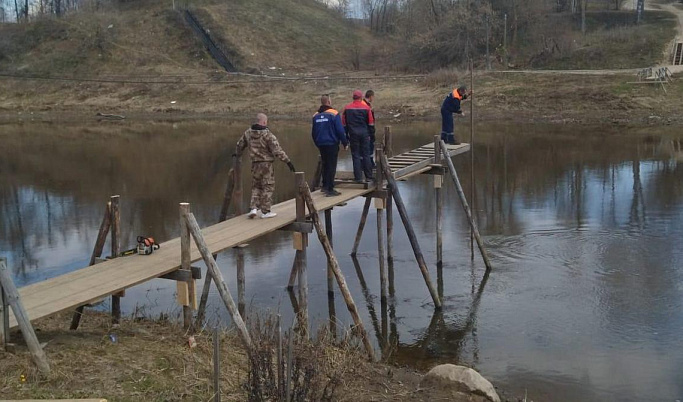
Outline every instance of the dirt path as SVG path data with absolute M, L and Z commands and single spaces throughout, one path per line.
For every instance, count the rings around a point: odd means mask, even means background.
M 671 50 L 674 44 L 681 41 L 683 37 L 683 4 L 677 2 L 673 3 L 659 3 L 645 2 L 644 9 L 648 11 L 665 11 L 669 12 L 677 17 L 676 36 L 672 41 L 668 43 L 663 50 L 663 58 L 660 67 L 668 67 L 672 73 L 679 73 L 683 72 L 683 66 L 675 66 L 671 64 Z M 635 10 L 635 1 L 627 0 L 622 4 L 622 9 L 627 10 Z

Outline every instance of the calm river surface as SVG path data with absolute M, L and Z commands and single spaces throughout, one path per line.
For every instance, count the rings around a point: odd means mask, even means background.
M 435 220 L 433 192 L 430 177 L 419 177 L 399 184 L 432 274 L 444 294 L 444 311 L 436 315 L 397 214 L 395 233 L 395 294 L 384 313 L 380 304 L 375 213 L 371 210 L 356 264 L 349 255 L 364 200 L 356 200 L 333 211 L 335 249 L 354 298 L 376 345 L 386 338 L 397 345 L 390 358 L 397 362 L 425 369 L 442 362 L 457 362 L 476 368 L 508 396 L 527 396 L 536 401 L 673 401 L 683 399 L 683 155 L 675 130 L 657 129 L 636 131 L 564 126 L 478 126 L 476 152 L 476 215 L 495 269 L 484 283 L 482 260 L 470 261 L 468 229 L 452 183 L 445 184 L 444 267 L 439 275 L 435 265 Z M 38 123 L 0 125 L 0 255 L 7 257 L 17 283 L 21 286 L 86 266 L 106 202 L 111 194 L 121 194 L 124 247 L 133 247 L 135 236 L 145 234 L 162 241 L 178 236 L 178 202 L 189 201 L 202 227 L 214 223 L 218 217 L 230 154 L 246 124 L 215 122 L 94 122 L 86 126 Z M 287 323 L 292 321 L 292 308 L 286 288 L 294 253 L 288 233 L 276 233 L 253 242 L 245 251 L 248 308 L 279 310 Z M 179 314 L 174 301 L 175 283 L 156 280 L 129 290 L 122 301 L 126 314 Z M 306 124 L 270 122 L 298 169 L 312 173 L 318 158 Z M 324 254 L 314 236 L 309 249 L 310 314 L 316 326 L 329 320 Z M 429 143 L 438 127 L 430 123 L 394 126 L 395 152 Z M 279 163 L 276 201 L 293 197 L 293 176 Z M 233 250 L 221 254 L 218 261 L 236 295 Z M 469 156 L 458 156 L 455 161 L 468 196 L 470 187 Z M 338 292 L 334 305 L 340 329 L 352 322 Z M 216 293 L 211 295 L 211 312 L 227 319 Z M 350 169 L 349 153 L 343 153 L 340 169 Z

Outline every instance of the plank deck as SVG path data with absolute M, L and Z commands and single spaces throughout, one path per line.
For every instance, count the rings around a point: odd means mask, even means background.
M 147 256 L 132 255 L 111 260 L 20 288 L 19 293 L 28 315 L 32 321 L 99 300 L 110 295 L 174 271 L 180 268 L 180 239 L 176 238 L 161 244 L 160 249 Z M 273 206 L 272 210 L 277 213 L 276 217 L 264 220 L 259 218 L 249 219 L 245 214 L 202 229 L 210 252 L 214 253 L 246 243 L 294 222 L 296 218 L 295 200 L 291 199 Z M 356 198 L 371 193 L 375 188 L 346 188 L 340 186 L 341 195 L 334 197 L 327 197 L 319 191 L 313 193 L 313 200 L 317 211 L 323 211 Z M 422 154 L 422 160 L 406 166 L 403 162 L 392 165 L 392 157 L 389 161 L 396 179 L 405 179 L 429 170 L 434 158 Z M 451 157 L 469 151 L 468 143 L 449 147 Z M 193 241 L 190 255 L 192 262 L 200 260 L 201 256 Z M 17 325 L 14 315 L 10 313 L 10 327 L 14 329 Z M 410 151 L 395 157 L 410 155 Z

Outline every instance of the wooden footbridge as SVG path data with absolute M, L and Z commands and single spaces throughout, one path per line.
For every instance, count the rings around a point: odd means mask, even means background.
M 239 331 L 247 348 L 251 348 L 251 339 L 242 319 L 244 300 L 244 267 L 238 266 L 238 309 L 216 263 L 216 253 L 231 248 L 240 253 L 240 246 L 276 230 L 292 231 L 296 255 L 289 286 L 299 280 L 299 321 L 307 323 L 306 249 L 309 234 L 315 230 L 328 258 L 328 290 L 332 293 L 335 278 L 354 321 L 356 331 L 363 339 L 369 355 L 374 354 L 332 248 L 331 209 L 359 197 L 367 197 L 358 235 L 362 232 L 372 198 L 377 209 L 382 297 L 386 297 L 386 282 L 382 213 L 386 210 L 388 258 L 392 258 L 391 234 L 393 230 L 392 203 L 396 206 L 407 232 L 418 263 L 436 308 L 441 308 L 441 302 L 431 282 L 428 270 L 395 181 L 404 180 L 418 174 L 432 174 L 437 195 L 437 213 L 441 216 L 442 202 L 441 188 L 443 176 L 450 171 L 488 269 L 490 265 L 451 160 L 455 156 L 469 151 L 469 144 L 447 145 L 435 137 L 435 142 L 389 158 L 384 153 L 391 155 L 391 132 L 386 129 L 384 143 L 376 151 L 377 171 L 374 183 L 358 184 L 347 181 L 349 172 L 339 172 L 337 187 L 341 195 L 329 198 L 319 191 L 313 191 L 319 182 L 319 172 L 309 186 L 302 173 L 296 173 L 297 197 L 275 205 L 271 208 L 278 216 L 268 219 L 250 219 L 244 214 L 225 220 L 230 202 L 234 201 L 235 210 L 241 212 L 241 162 L 234 161 L 219 223 L 200 230 L 188 204 L 180 204 L 181 237 L 164 242 L 152 255 L 133 255 L 117 258 L 101 259 L 107 234 L 111 233 L 112 257 L 120 256 L 120 236 L 119 197 L 115 195 L 107 206 L 89 266 L 58 277 L 16 289 L 4 261 L 0 259 L 0 292 L 1 308 L 0 343 L 8 343 L 11 328 L 19 326 L 40 370 L 48 372 L 50 368 L 29 322 L 64 311 L 76 309 L 71 329 L 76 329 L 83 313 L 83 306 L 111 296 L 113 321 L 118 322 L 120 315 L 120 299 L 128 288 L 156 278 L 174 279 L 178 285 L 178 302 L 183 306 L 185 327 L 191 328 L 203 320 L 210 284 L 214 282 Z M 207 274 L 200 300 L 194 281 L 201 277 L 200 270 L 189 265 L 201 259 L 207 264 Z M 441 260 L 441 218 L 437 222 L 437 260 Z M 318 214 L 325 211 L 325 230 Z M 14 315 L 8 314 L 11 306 Z

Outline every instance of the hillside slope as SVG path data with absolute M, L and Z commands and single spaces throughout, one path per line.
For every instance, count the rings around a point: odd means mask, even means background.
M 0 24 L 0 71 L 58 75 L 140 75 L 209 73 L 219 69 L 183 20 L 181 13 L 170 8 L 170 3 L 157 0 L 144 0 L 129 3 L 117 2 L 104 5 L 96 10 L 87 10 L 58 19 L 42 19 L 26 24 Z M 359 34 L 331 11 L 313 0 L 232 0 L 220 3 L 211 0 L 194 2 L 191 8 L 211 35 L 243 71 L 259 72 L 318 71 L 338 70 L 350 65 L 349 59 L 355 43 L 359 43 Z

